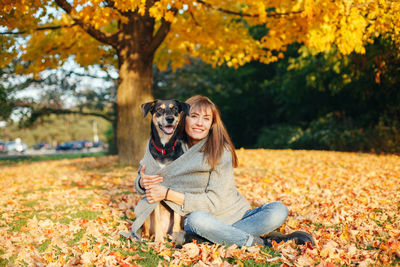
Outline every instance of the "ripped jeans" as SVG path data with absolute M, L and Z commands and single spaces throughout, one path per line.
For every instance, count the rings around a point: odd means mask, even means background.
M 288 216 L 288 209 L 282 202 L 274 202 L 270 203 L 266 203 L 259 207 L 247 211 L 240 220 L 231 225 L 225 223 L 219 219 L 207 212 L 202 210 L 198 210 L 191 213 L 185 218 L 184 229 L 188 234 L 197 235 L 206 239 L 212 242 L 227 245 L 235 244 L 239 246 L 251 246 L 253 242 L 254 236 L 260 236 L 275 230 L 283 224 Z

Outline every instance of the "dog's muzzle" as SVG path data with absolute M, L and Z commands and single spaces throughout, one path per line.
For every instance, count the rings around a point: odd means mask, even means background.
M 171 125 L 166 125 L 164 126 L 160 124 L 158 124 L 159 128 L 166 134 L 168 135 L 173 134 L 175 127 L 174 125 L 170 124 Z

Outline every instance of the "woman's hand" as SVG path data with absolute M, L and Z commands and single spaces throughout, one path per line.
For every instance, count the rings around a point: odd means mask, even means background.
M 143 165 L 140 171 L 140 175 L 141 177 L 139 181 L 140 187 L 144 188 L 146 191 L 152 186 L 156 185 L 160 185 L 164 178 L 158 175 L 146 175 L 144 172 L 146 168 L 145 165 Z
M 146 193 L 145 195 L 149 203 L 154 203 L 165 199 L 168 188 L 164 186 L 160 185 L 151 185 L 147 190 L 146 188 Z

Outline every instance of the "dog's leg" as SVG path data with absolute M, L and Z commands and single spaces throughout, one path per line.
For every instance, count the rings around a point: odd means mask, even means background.
M 143 238 L 150 239 L 152 234 L 154 233 L 154 211 L 153 211 L 148 218 L 147 218 L 142 226 L 142 236 Z
M 154 212 L 155 216 L 154 217 L 154 224 L 155 238 L 155 242 L 164 242 L 163 232 L 162 229 L 160 211 L 160 204 L 158 204 L 155 209 Z
M 177 232 L 181 230 L 182 229 L 181 226 L 181 221 L 182 217 L 178 214 L 179 213 L 173 212 L 173 227 L 172 232 Z
M 172 240 L 175 244 L 177 248 L 180 248 L 185 242 L 185 231 L 183 231 L 183 225 L 184 217 L 181 217 L 178 213 L 174 212 L 173 213 L 173 221 L 172 236 Z

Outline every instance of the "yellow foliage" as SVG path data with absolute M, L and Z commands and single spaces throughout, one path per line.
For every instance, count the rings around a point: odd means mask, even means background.
M 158 1 L 136 0 L 113 0 L 113 7 L 100 0 L 80 0 L 68 1 L 72 9 L 68 16 L 54 1 L 34 0 L 5 0 L 0 3 L 1 26 L 8 31 L 23 32 L 23 36 L 28 38 L 28 44 L 20 45 L 15 41 L 18 35 L 6 35 L 1 38 L 2 48 L 0 60 L 0 67 L 8 64 L 13 57 L 21 56 L 22 60 L 28 60 L 36 63 L 25 72 L 38 72 L 46 68 L 55 68 L 63 64 L 68 57 L 73 56 L 80 65 L 88 65 L 101 62 L 114 63 L 111 58 L 114 51 L 84 32 L 80 26 L 68 27 L 56 30 L 37 31 L 37 27 L 64 25 L 71 25 L 78 20 L 84 25 L 89 25 L 98 31 L 109 34 L 115 33 L 128 23 L 133 23 L 134 19 L 153 19 L 155 27 L 150 36 L 153 36 L 164 20 L 172 24 L 169 33 L 154 57 L 160 68 L 164 68 L 171 62 L 174 69 L 186 64 L 188 56 L 197 57 L 215 66 L 226 64 L 233 67 L 238 67 L 255 59 L 267 63 L 278 60 L 288 45 L 294 42 L 302 43 L 316 51 L 326 51 L 335 46 L 344 54 L 365 52 L 364 46 L 378 36 L 389 37 L 400 44 L 400 1 L 341 0 L 248 0 L 232 1 L 207 0 L 205 5 L 200 2 L 184 0 L 162 0 Z M 255 39 L 249 32 L 249 26 L 262 25 L 268 29 L 265 35 Z

